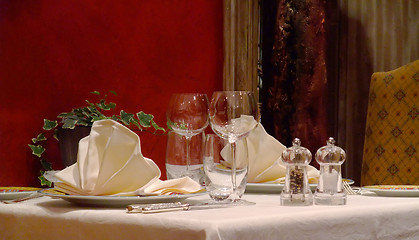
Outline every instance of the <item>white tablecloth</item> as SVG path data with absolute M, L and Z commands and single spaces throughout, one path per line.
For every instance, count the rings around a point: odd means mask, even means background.
M 8 205 L 0 203 L 0 239 L 40 239 L 44 240 L 53 239 L 202 239 L 299 239 L 336 239 L 340 240 L 349 239 L 408 239 L 412 240 L 419 239 L 419 198 L 401 198 L 358 196 L 348 196 L 348 204 L 344 206 L 328 206 L 286 207 L 279 204 L 280 195 L 265 195 L 245 194 L 244 199 L 255 202 L 257 205 L 226 208 L 161 213 L 155 214 L 127 214 L 124 208 L 111 209 L 75 206 L 63 200 L 43 197 L 16 204 Z M 205 195 L 190 200 L 208 199 Z

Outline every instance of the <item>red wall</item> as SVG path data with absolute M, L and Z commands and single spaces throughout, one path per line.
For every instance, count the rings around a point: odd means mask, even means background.
M 0 186 L 37 186 L 40 164 L 32 155 L 27 145 L 41 130 L 44 118 L 53 119 L 60 113 L 84 105 L 84 100 L 94 96 L 88 93 L 94 90 L 102 92 L 113 90 L 118 93 L 118 97 L 111 98 L 119 108 L 134 113 L 140 111 L 153 114 L 157 123 L 162 126 L 166 124 L 165 111 L 171 92 L 198 92 L 207 93 L 209 97 L 214 90 L 221 90 L 222 84 L 222 0 L 127 0 L 123 1 L 85 0 L 35 1 L 0 0 Z M 164 175 L 164 164 L 166 136 L 155 136 L 147 134 L 140 136 L 143 155 L 153 159 L 160 166 Z M 56 170 L 62 167 L 59 158 L 57 142 L 50 142 L 47 156 Z

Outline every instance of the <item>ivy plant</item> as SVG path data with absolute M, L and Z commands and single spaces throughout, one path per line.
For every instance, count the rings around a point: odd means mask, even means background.
M 111 119 L 124 125 L 133 130 L 146 131 L 151 132 L 154 134 L 159 131 L 166 132 L 164 128 L 158 126 L 154 120 L 154 116 L 141 111 L 134 114 L 125 112 L 124 110 L 120 110 L 119 115 L 112 114 L 108 114 L 117 107 L 115 103 L 106 101 L 108 96 L 106 93 L 99 101 L 94 103 L 86 99 L 86 106 L 72 109 L 70 112 L 64 112 L 58 115 L 56 120 L 52 120 L 44 119 L 43 131 L 34 138 L 32 138 L 32 144 L 28 144 L 33 154 L 40 160 L 42 169 L 40 170 L 41 174 L 38 178 L 42 186 L 47 185 L 51 187 L 52 183 L 45 178 L 44 175 L 45 171 L 52 170 L 52 164 L 49 162 L 42 156 L 45 151 L 45 142 L 48 140 L 47 135 L 48 132 L 53 131 L 49 138 L 52 137 L 58 140 L 57 133 L 59 127 L 66 129 L 73 129 L 77 126 L 91 126 L 96 121 L 106 119 Z M 102 97 L 101 93 L 97 91 L 94 91 L 90 93 Z M 117 96 L 116 92 L 112 91 L 108 91 L 113 95 Z

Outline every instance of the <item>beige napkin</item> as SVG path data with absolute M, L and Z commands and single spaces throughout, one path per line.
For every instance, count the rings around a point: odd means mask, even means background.
M 53 183 L 55 188 L 66 193 L 76 195 L 155 195 L 177 193 L 191 193 L 199 191 L 201 188 L 200 184 L 187 177 L 168 181 L 163 181 L 159 180 L 161 173 L 157 165 L 150 159 L 143 157 L 140 146 L 140 140 L 138 135 L 116 121 L 110 120 L 101 120 L 93 123 L 90 135 L 80 140 L 79 145 L 79 149 L 76 163 L 58 172 L 54 176 L 58 181 Z
M 246 138 L 238 141 L 236 147 L 237 164 L 239 167 L 243 159 L 248 161 L 249 165 L 248 180 L 249 183 L 264 183 L 271 182 L 280 183 L 284 182 L 286 173 L 286 168 L 281 159 L 281 154 L 286 148 L 285 146 L 267 133 L 261 123 L 257 127 L 252 130 Z M 319 175 L 319 171 L 312 166 L 308 166 L 308 176 L 311 183 L 317 182 Z M 230 148 L 225 148 L 221 151 L 221 155 L 229 162 Z M 246 115 L 239 118 L 244 122 L 250 124 L 254 119 L 249 120 Z

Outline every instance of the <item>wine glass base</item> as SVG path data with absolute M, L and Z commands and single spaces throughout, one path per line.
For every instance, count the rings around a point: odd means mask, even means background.
M 210 201 L 211 203 L 224 204 L 230 206 L 247 206 L 254 205 L 257 203 L 252 202 L 242 199 L 238 199 L 234 200 L 230 199 L 219 200 L 211 199 Z

